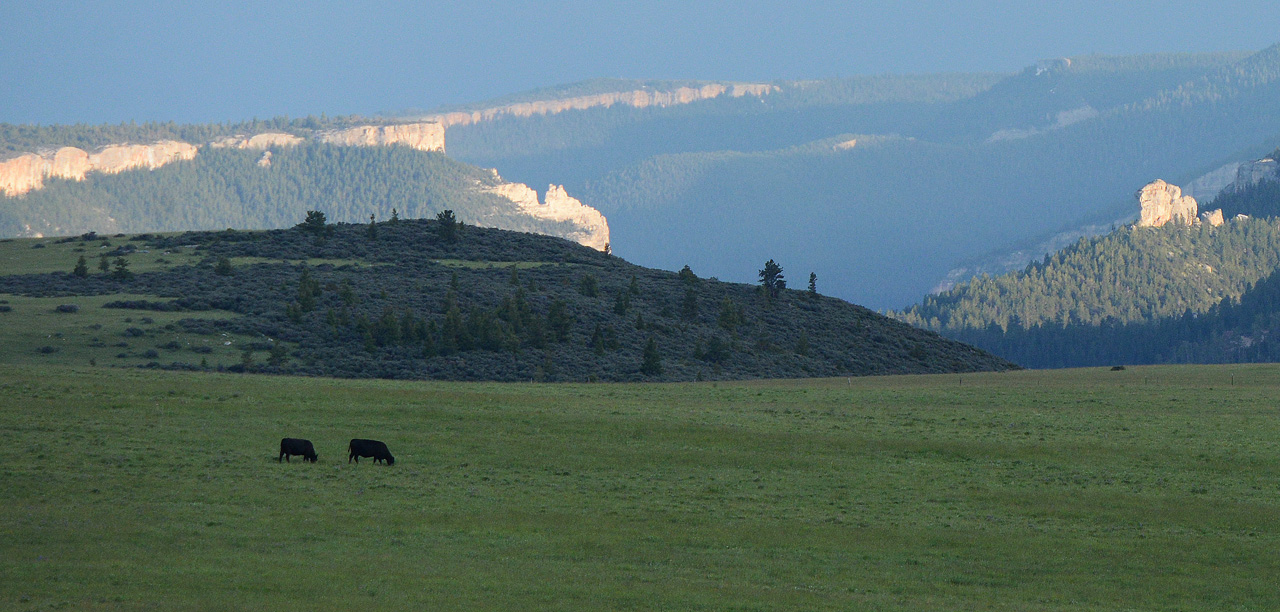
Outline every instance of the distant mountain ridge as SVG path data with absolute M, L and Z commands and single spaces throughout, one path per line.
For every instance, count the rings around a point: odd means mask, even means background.
M 781 262 L 817 273 L 835 294 L 882 309 L 915 302 L 950 274 L 953 284 L 977 268 L 970 263 L 1022 249 L 1026 262 L 1081 236 L 1104 232 L 1131 213 L 1129 194 L 1157 176 L 1182 184 L 1237 155 L 1261 155 L 1280 134 L 1280 104 L 1268 72 L 1276 62 L 1276 48 L 1257 53 L 1177 54 L 1124 57 L 1085 56 L 1042 62 L 1014 75 L 944 75 L 802 83 L 774 82 L 778 90 L 758 99 L 722 97 L 666 108 L 599 108 L 449 128 L 451 156 L 500 169 L 515 181 L 542 183 L 551 176 L 610 218 L 615 251 L 647 265 L 674 269 L 686 263 L 738 281 L 751 279 L 744 245 L 767 245 Z M 803 148 L 843 134 L 857 134 L 869 144 L 845 150 Z M 1181 95 L 1185 103 L 1161 103 L 1193 89 L 1215 95 Z
M 1128 215 L 1128 194 L 1157 176 L 1181 185 L 1211 169 L 1272 148 L 1280 137 L 1280 97 L 1274 75 L 1280 68 L 1280 52 L 1275 47 L 1253 54 L 1155 55 L 1124 57 L 1083 56 L 1041 62 L 1013 75 L 979 74 L 920 75 L 772 82 L 599 80 L 519 94 L 500 100 L 410 115 L 435 118 L 447 134 L 449 155 L 466 163 L 496 169 L 514 184 L 545 186 L 558 197 L 561 189 L 609 220 L 609 248 L 646 265 L 675 270 L 687 264 L 731 280 L 750 281 L 757 270 L 749 264 L 762 246 L 789 268 L 815 272 L 831 293 L 882 309 L 915 302 L 945 278 L 960 282 L 984 261 L 1010 262 L 1106 228 Z M 250 137 L 272 130 L 216 126 L 60 127 L 0 126 L 0 151 L 58 133 L 101 143 L 95 133 L 201 134 L 204 142 L 239 134 Z M 306 119 L 255 123 L 302 138 L 315 131 L 360 125 L 355 118 Z M 343 221 L 359 207 L 384 216 L 394 204 L 339 203 Z M 363 124 L 404 123 L 404 117 Z M 261 211 L 256 218 L 273 218 L 278 211 Z

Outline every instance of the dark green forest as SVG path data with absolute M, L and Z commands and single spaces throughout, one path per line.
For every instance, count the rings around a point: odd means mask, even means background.
M 921 303 L 893 316 L 917 326 L 943 331 L 996 328 L 1002 329 L 1055 325 L 1146 322 L 1181 315 L 1185 312 L 1204 313 L 1224 298 L 1239 298 L 1248 287 L 1280 267 L 1280 219 L 1238 219 L 1216 228 L 1203 223 L 1193 227 L 1168 225 L 1158 228 L 1127 226 L 1105 236 L 1090 238 L 1032 264 L 1022 271 L 996 277 L 980 276 L 945 292 L 926 297 Z
M 330 120 L 326 118 L 309 117 L 302 119 L 290 119 L 285 116 L 267 120 L 254 120 L 239 122 L 200 124 L 179 124 L 172 122 L 125 123 L 114 125 L 33 125 L 0 123 L 0 159 L 11 153 L 35 152 L 43 149 L 70 146 L 90 151 L 108 145 L 126 142 L 139 143 L 170 139 L 199 144 L 221 137 L 239 134 L 253 134 L 269 131 L 287 132 L 301 135 L 312 130 L 327 126 Z
M 273 150 L 269 168 L 257 165 L 263 151 L 204 147 L 194 160 L 168 164 L 160 169 L 107 175 L 92 173 L 83 181 L 50 180 L 45 188 L 19 197 L 0 197 L 0 235 L 19 235 L 27 224 L 47 235 L 72 235 L 92 231 L 104 233 L 239 228 L 285 228 L 304 216 L 307 210 L 324 209 L 332 222 L 366 222 L 372 214 L 381 221 L 389 218 L 394 210 L 403 218 L 431 217 L 443 210 L 452 209 L 463 222 L 498 225 L 522 231 L 555 232 L 560 224 L 518 214 L 508 200 L 476 190 L 477 185 L 494 183 L 491 172 L 450 159 L 441 153 L 419 151 L 406 147 L 348 147 L 311 142 L 297 146 Z
M 1135 364 L 1280 362 L 1280 275 L 1272 273 L 1235 299 L 1225 299 L 1201 313 L 1188 311 L 1180 315 L 1142 323 L 1123 324 L 1110 321 L 1100 324 L 1038 325 L 1030 328 L 1012 327 L 1006 332 L 994 326 L 987 329 L 964 329 L 946 333 L 949 337 L 978 346 L 1031 368 L 1078 367 Z
M 1221 207 L 1229 218 L 1244 213 L 1250 218 L 1234 218 L 1221 227 L 1126 227 L 1105 236 L 1085 240 L 1017 273 L 974 279 L 894 316 L 988 350 L 1029 367 L 1072 367 L 1122 364 L 1263 362 L 1280 360 L 1280 344 L 1273 339 L 1280 328 L 1280 236 L 1280 192 L 1277 181 L 1265 179 L 1257 184 L 1228 188 L 1205 208 Z
M 149 297 L 108 302 L 107 308 L 192 312 L 192 317 L 174 324 L 187 333 L 259 338 L 231 370 L 301 375 L 414 379 L 590 381 L 731 379 L 1003 370 L 1017 366 L 975 349 L 814 291 L 769 290 L 699 277 L 688 267 L 676 273 L 639 267 L 612 256 L 556 238 L 461 225 L 445 212 L 433 220 L 393 220 L 362 224 L 330 224 L 321 212 L 311 211 L 304 222 L 288 229 L 248 232 L 232 230 L 109 238 L 91 235 L 56 240 L 86 242 L 117 261 L 113 270 L 91 271 L 68 260 L 66 273 L 0 275 L 0 293 L 28 296 L 131 295 Z M 199 353 L 161 345 L 164 330 L 136 330 L 121 347 L 157 356 L 151 367 L 203 369 Z M 129 272 L 128 257 L 143 252 L 197 252 L 202 263 L 136 273 Z M 215 309 L 237 314 L 230 319 L 200 319 L 200 313 Z M 34 249 L 53 238 L 31 242 Z
M 179 124 L 175 122 L 156 122 L 109 124 L 36 125 L 0 123 L 0 160 L 10 155 L 66 146 L 76 147 L 89 151 L 108 145 L 123 143 L 146 143 L 169 139 L 200 145 L 225 136 L 258 134 L 265 132 L 283 132 L 305 137 L 318 130 L 386 122 L 385 120 L 364 118 L 359 116 L 330 116 L 323 115 L 298 118 L 282 116 L 265 119 L 199 124 Z

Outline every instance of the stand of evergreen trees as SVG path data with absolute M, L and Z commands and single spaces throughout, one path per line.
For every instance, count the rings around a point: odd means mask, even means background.
M 979 276 L 946 292 L 926 297 L 921 303 L 893 316 L 917 326 L 949 333 L 964 330 L 985 330 L 993 326 L 1005 330 L 1048 326 L 1120 324 L 1151 321 L 1181 315 L 1185 312 L 1204 313 L 1224 298 L 1239 298 L 1247 288 L 1280 266 L 1280 220 L 1252 218 L 1231 220 L 1219 228 L 1203 224 L 1192 227 L 1168 225 L 1158 228 L 1126 227 L 1104 236 L 1089 238 L 1031 265 L 1022 271 L 995 277 Z
M 1280 181 L 1266 179 L 1256 184 L 1226 191 L 1204 208 L 1221 207 L 1229 220 L 1224 226 L 1141 228 L 1128 226 L 1103 237 L 1087 239 L 1017 273 L 973 279 L 947 292 L 926 298 L 923 303 L 894 316 L 989 351 L 1029 367 L 1069 367 L 1125 364 L 1258 362 L 1280 360 L 1280 273 Z M 1252 216 L 1232 219 L 1238 213 Z

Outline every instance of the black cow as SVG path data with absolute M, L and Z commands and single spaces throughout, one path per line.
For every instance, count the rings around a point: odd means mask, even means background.
M 384 461 L 388 465 L 393 465 L 395 460 L 385 443 L 376 440 L 362 439 L 352 439 L 349 444 L 349 464 L 353 459 L 358 463 L 359 457 L 370 457 L 374 458 L 374 462 Z
M 283 438 L 280 443 L 280 454 L 277 459 L 278 463 L 283 458 L 287 463 L 290 459 L 291 455 L 302 455 L 304 459 L 314 463 L 317 461 L 317 454 L 311 441 L 310 440 L 294 438 Z

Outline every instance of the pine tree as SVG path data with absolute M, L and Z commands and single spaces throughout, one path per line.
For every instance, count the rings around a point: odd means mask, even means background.
M 268 359 L 268 364 L 272 366 L 279 366 L 284 364 L 288 358 L 286 350 L 282 342 L 276 341 L 272 343 Z
M 447 243 L 454 243 L 458 241 L 458 222 L 452 210 L 445 210 L 437 214 L 436 220 L 438 224 L 437 231 L 441 240 Z
M 783 273 L 783 268 L 773 260 L 771 259 L 766 262 L 764 269 L 759 271 L 760 286 L 771 296 L 776 296 L 786 285 Z
M 83 278 L 88 276 L 89 272 L 86 256 L 81 255 L 78 260 L 73 270 L 75 276 Z
M 133 276 L 132 272 L 128 270 L 129 263 L 124 257 L 117 257 L 114 261 L 115 268 L 112 273 L 112 277 L 118 280 L 127 280 Z
M 681 315 L 687 320 L 696 320 L 698 313 L 698 294 L 697 289 L 693 286 L 688 286 L 686 290 L 681 306 Z
M 650 336 L 643 350 L 640 372 L 647 376 L 660 376 L 663 372 L 663 366 L 661 360 L 661 356 L 659 352 L 654 338 Z
M 304 221 L 296 226 L 300 230 L 313 235 L 319 238 L 327 237 L 333 233 L 334 227 L 327 225 L 326 214 L 320 211 L 311 210 L 307 212 Z

